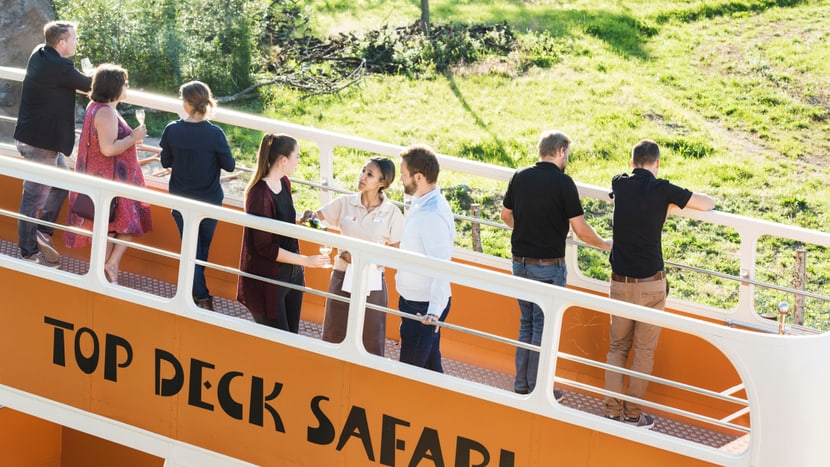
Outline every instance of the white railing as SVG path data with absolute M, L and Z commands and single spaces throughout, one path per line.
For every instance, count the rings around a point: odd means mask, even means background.
M 799 355 L 823 355 L 830 349 L 830 336 L 786 337 L 747 332 L 611 300 L 478 268 L 442 261 L 349 238 L 279 222 L 130 186 L 4 157 L 0 159 L 0 174 L 89 193 L 97 202 L 98 215 L 103 217 L 112 197 L 122 196 L 181 211 L 186 225 L 180 253 L 153 251 L 138 244 L 130 245 L 155 254 L 180 257 L 176 295 L 170 299 L 109 284 L 103 274 L 102 266 L 107 240 L 105 222 L 94 225 L 89 274 L 81 275 L 39 267 L 15 258 L 0 256 L 0 266 L 105 294 L 164 311 L 383 371 L 512 407 L 630 439 L 721 465 L 740 466 L 815 465 L 830 430 L 816 414 L 828 412 L 830 404 L 823 395 L 830 389 L 830 378 L 819 358 L 802 361 L 797 368 L 788 368 L 786 378 L 767 370 L 772 362 Z M 462 286 L 538 303 L 547 317 L 541 343 L 538 387 L 551 388 L 555 381 L 574 383 L 555 377 L 558 359 L 580 360 L 558 352 L 564 311 L 575 306 L 626 317 L 697 336 L 719 349 L 733 364 L 747 392 L 747 400 L 732 397 L 729 390 L 717 391 L 725 400 L 748 405 L 753 427 L 749 450 L 739 455 L 727 454 L 702 445 L 626 426 L 556 404 L 550 391 L 534 391 L 528 396 L 521 396 L 368 355 L 361 344 L 368 265 L 379 264 L 441 278 Z M 346 341 L 339 345 L 312 340 L 196 308 L 188 292 L 191 288 L 196 245 L 196 225 L 204 217 L 350 250 L 357 272 L 350 309 Z M 331 179 L 334 147 L 344 146 L 396 157 L 401 147 L 285 123 L 221 109 L 214 120 L 269 132 L 287 132 L 316 143 L 320 149 L 323 181 Z M 734 228 L 741 236 L 740 263 L 751 279 L 755 260 L 755 243 L 764 234 L 830 247 L 830 235 L 717 212 L 687 212 L 687 217 Z M 743 288 L 737 310 L 722 310 L 679 302 L 672 304 L 683 311 L 711 317 L 737 316 L 753 321 L 751 293 L 752 283 Z M 441 155 L 442 167 L 505 181 L 513 171 Z M 178 100 L 132 91 L 130 103 L 175 112 L 180 108 Z M 601 291 L 608 285 L 582 276 L 575 268 L 576 246 L 569 247 L 569 284 Z M 800 432 L 799 453 L 783 448 L 793 434 L 787 422 L 791 416 L 807 423 Z M 581 195 L 601 199 L 607 197 L 607 190 L 580 185 Z M 83 430 L 95 434 L 105 434 L 106 426 L 91 418 Z M 0 67 L 0 78 L 14 79 L 23 75 Z M 788 397 L 807 385 L 812 390 L 803 397 Z M 0 145 L 0 152 L 12 153 L 11 147 Z M 604 393 L 601 388 L 587 387 L 593 392 Z M 699 393 L 712 392 L 701 388 L 691 388 Z M 527 346 L 511 340 L 513 346 Z
M 769 366 L 784 355 L 821 354 L 830 346 L 830 337 L 785 337 L 746 332 L 672 314 L 663 313 L 597 296 L 555 287 L 493 271 L 442 261 L 333 234 L 275 221 L 98 178 L 76 174 L 3 156 L 0 160 L 0 174 L 85 191 L 99 201 L 99 214 L 103 215 L 110 198 L 122 196 L 177 210 L 183 213 L 187 232 L 182 241 L 178 293 L 171 299 L 108 284 L 100 267 L 83 276 L 30 264 L 11 257 L 0 256 L 0 266 L 62 283 L 95 291 L 138 304 L 364 366 L 566 422 L 627 438 L 718 464 L 730 466 L 783 465 L 778 450 L 788 452 L 787 461 L 793 460 L 795 453 L 778 448 L 791 432 L 785 420 L 793 415 L 805 421 L 830 407 L 821 394 L 830 389 L 830 379 L 819 358 L 804 362 L 795 369 L 789 368 L 786 378 L 768 371 Z M 718 348 L 733 364 L 746 388 L 749 411 L 753 424 L 750 450 L 740 455 L 729 454 L 691 442 L 610 422 L 596 416 L 557 404 L 549 391 L 539 391 L 523 396 L 412 367 L 367 354 L 362 347 L 362 332 L 367 281 L 366 270 L 370 264 L 380 264 L 441 278 L 462 286 L 534 302 L 540 305 L 546 315 L 546 323 L 540 347 L 539 388 L 552 387 L 555 382 L 568 382 L 555 376 L 557 361 L 568 356 L 558 353 L 564 312 L 574 306 L 631 318 L 697 336 Z M 216 218 L 219 222 L 245 226 L 346 249 L 352 253 L 357 273 L 350 310 L 346 341 L 337 345 L 278 331 L 243 320 L 203 311 L 193 304 L 187 284 L 192 281 L 192 265 L 195 260 L 196 226 L 203 217 Z M 102 264 L 107 240 L 105 222 L 93 230 L 90 264 Z M 86 432 L 103 436 L 112 425 L 94 417 L 73 424 Z M 826 436 L 828 430 L 820 419 L 806 428 L 811 438 L 815 432 Z M 800 398 L 783 397 L 805 386 L 811 387 L 810 393 Z M 812 445 L 802 443 L 802 456 L 815 456 Z M 591 387 L 592 391 L 603 393 L 601 388 Z M 806 461 L 797 465 L 816 465 Z M 35 399 L 26 403 L 38 405 Z
M 731 310 L 668 297 L 667 306 L 705 317 L 721 320 L 735 325 L 775 332 L 777 325 L 759 317 L 758 313 L 769 312 L 775 310 L 755 310 L 755 287 L 771 285 L 755 279 L 758 240 L 766 236 L 791 240 L 823 247 L 830 247 L 830 234 L 717 211 L 706 212 L 683 210 L 677 215 L 736 230 L 739 237 L 738 256 L 740 276 L 704 271 L 704 273 L 740 283 L 738 302 Z M 404 146 L 391 144 L 266 118 L 219 107 L 211 120 L 244 128 L 268 132 L 284 132 L 311 142 L 319 149 L 320 165 L 319 184 L 327 187 L 334 178 L 335 155 L 334 148 L 341 147 L 360 150 L 396 158 Z M 487 179 L 505 182 L 514 174 L 514 169 L 439 154 L 440 167 Z M 607 283 L 587 277 L 578 269 L 577 254 L 579 243 L 570 241 L 566 254 L 569 285 L 600 292 L 607 290 Z M 179 99 L 134 90 L 130 90 L 126 103 L 178 114 L 183 113 Z M 509 260 L 456 248 L 454 256 L 471 262 L 509 270 Z M 609 202 L 607 188 L 577 183 L 580 196 Z M 23 81 L 24 70 L 0 66 L 0 79 Z M 320 202 L 325 203 L 333 197 L 333 191 L 319 190 Z M 239 206 L 242 200 L 227 197 L 225 202 Z M 827 301 L 830 297 L 821 294 L 812 294 L 816 298 Z M 799 294 L 804 292 L 783 287 L 792 293 Z

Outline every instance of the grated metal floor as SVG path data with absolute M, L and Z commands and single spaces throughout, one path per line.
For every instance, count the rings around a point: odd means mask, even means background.
M 718 449 L 736 453 L 742 452 L 748 447 L 749 435 L 737 436 L 723 433 L 660 416 L 655 416 L 656 421 L 653 431 Z M 444 359 L 444 366 L 446 374 L 466 380 L 480 383 L 508 391 L 512 391 L 514 376 L 448 359 Z M 166 298 L 172 298 L 175 294 L 176 289 L 175 285 L 151 278 L 122 271 L 118 279 L 119 285 Z M 578 410 L 601 416 L 603 415 L 603 400 L 591 395 L 565 389 L 562 405 Z M 215 311 L 230 316 L 253 321 L 253 317 L 244 306 L 233 300 L 215 297 L 214 302 Z M 62 256 L 60 269 L 75 274 L 82 275 L 88 273 L 89 265 L 84 261 Z M 321 324 L 301 320 L 300 334 L 320 340 L 322 333 Z M 0 239 L 0 254 L 19 258 L 19 250 L 16 243 Z M 386 340 L 386 358 L 398 359 L 399 351 L 397 342 L 393 340 Z

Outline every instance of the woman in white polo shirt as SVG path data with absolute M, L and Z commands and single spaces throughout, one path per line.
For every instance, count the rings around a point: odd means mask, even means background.
M 331 201 L 317 211 L 306 211 L 302 220 L 317 218 L 326 222 L 329 226 L 339 229 L 341 234 L 368 241 L 397 247 L 400 242 L 404 221 L 404 217 L 399 208 L 386 198 L 383 192 L 395 179 L 395 165 L 390 159 L 382 157 L 372 157 L 364 164 L 358 183 L 358 193 L 339 197 Z M 337 300 L 326 299 L 326 303 L 322 337 L 324 341 L 339 343 L 345 338 L 348 315 L 348 303 Z M 367 352 L 384 357 L 386 320 L 386 313 L 367 308 L 364 326 L 363 341 Z M 328 289 L 329 293 L 350 297 L 349 293 L 342 290 L 346 267 L 352 261 L 349 252 L 341 251 L 336 258 Z M 368 303 L 387 307 L 387 291 L 385 278 L 381 276 L 381 290 L 373 290 L 367 298 Z

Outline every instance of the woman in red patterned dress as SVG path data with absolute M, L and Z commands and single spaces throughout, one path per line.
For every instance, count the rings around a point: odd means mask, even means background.
M 148 132 L 143 124 L 132 130 L 116 109 L 118 103 L 126 98 L 128 79 L 127 71 L 117 65 L 102 65 L 97 68 L 92 82 L 91 101 L 87 108 L 79 147 L 76 171 L 143 187 L 145 182 L 137 156 L 136 144 L 141 142 Z M 152 230 L 149 204 L 120 197 L 116 199 L 115 215 L 109 223 L 109 236 L 130 242 L 135 237 L 140 237 Z M 104 271 L 109 282 L 117 283 L 120 262 L 128 246 L 108 243 Z M 74 214 L 72 208 L 78 193 L 70 193 L 68 224 L 92 230 L 92 221 Z M 91 244 L 91 237 L 65 232 L 66 245 L 71 248 L 80 248 Z

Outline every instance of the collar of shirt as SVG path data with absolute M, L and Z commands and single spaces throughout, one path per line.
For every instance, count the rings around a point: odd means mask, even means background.
M 555 163 L 546 160 L 544 161 L 541 160 L 536 162 L 535 166 L 538 168 L 547 169 L 556 169 L 556 170 L 564 173 L 565 172 L 558 167 Z
M 436 186 L 434 189 L 426 193 L 419 197 L 413 197 L 411 205 L 411 208 L 419 208 L 431 199 L 438 195 L 440 192 L 440 188 Z
M 357 192 L 350 198 L 348 202 L 353 206 L 358 207 L 365 209 L 367 208 L 362 204 L 361 196 L 359 192 Z M 378 207 L 382 205 L 386 198 L 383 193 L 380 193 L 380 203 Z
M 652 172 L 646 169 L 642 168 L 634 168 L 632 171 L 632 175 L 643 176 L 641 177 L 652 178 L 656 178 Z

